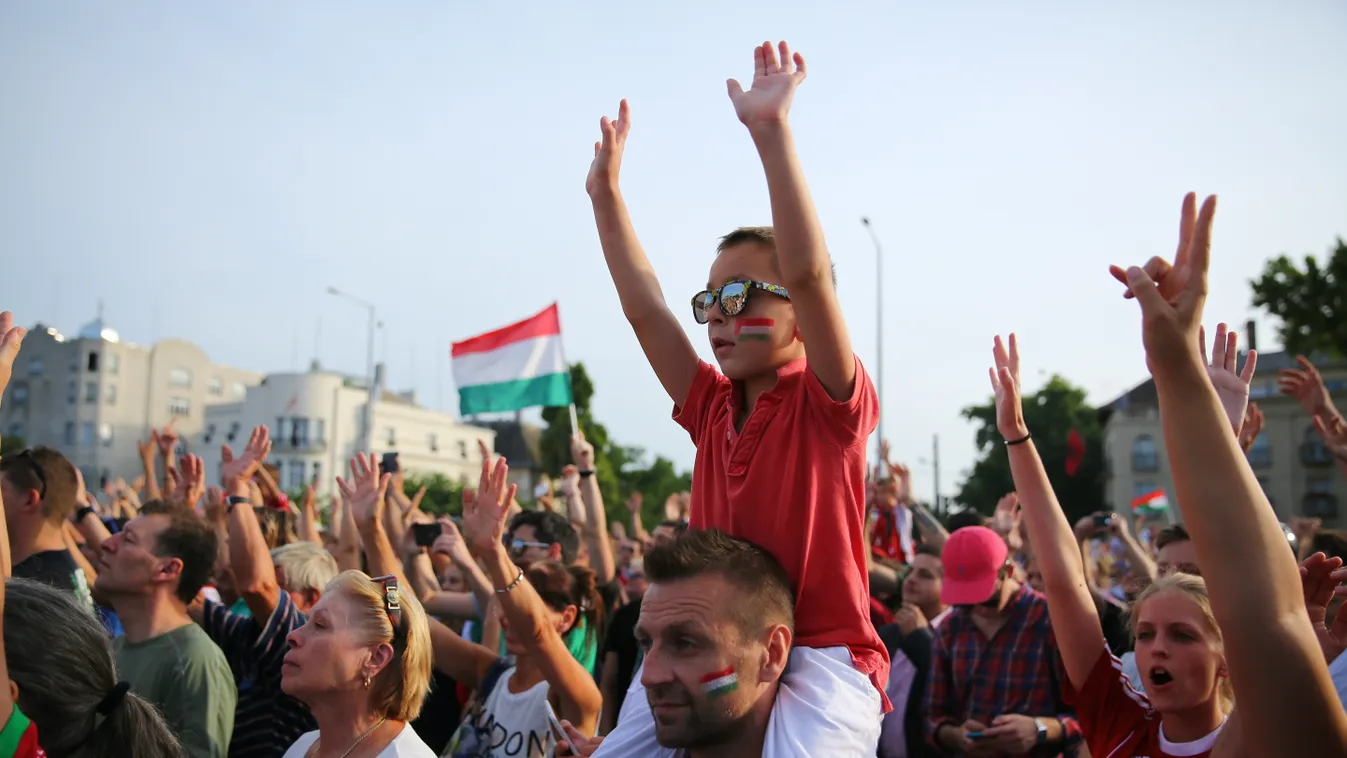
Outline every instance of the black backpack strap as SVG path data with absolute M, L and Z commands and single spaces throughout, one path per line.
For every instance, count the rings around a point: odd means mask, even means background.
M 483 703 L 493 690 L 503 674 L 512 666 L 507 658 L 498 658 L 491 666 L 483 677 L 479 685 L 478 690 L 479 698 Z

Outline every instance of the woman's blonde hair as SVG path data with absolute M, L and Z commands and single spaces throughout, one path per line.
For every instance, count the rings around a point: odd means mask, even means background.
M 1223 647 L 1223 635 L 1212 610 L 1205 582 L 1203 577 L 1178 572 L 1161 576 L 1142 591 L 1132 606 L 1129 622 L 1134 635 L 1144 603 L 1153 596 L 1166 591 L 1175 591 L 1186 595 L 1198 606 L 1209 629 L 1216 637 Z M 1234 691 L 1232 682 L 1228 676 L 1220 679 L 1217 692 L 1222 712 L 1228 714 L 1234 708 Z
M 412 721 L 418 716 L 430 687 L 433 655 L 427 618 L 423 609 L 409 588 L 399 592 L 401 618 L 398 631 L 393 629 L 385 604 L 385 594 L 382 586 L 361 571 L 349 570 L 337 575 L 327 586 L 323 593 L 339 592 L 356 606 L 357 610 L 351 618 L 357 637 L 366 644 L 388 643 L 394 650 L 393 660 L 372 679 L 369 687 L 371 708 L 377 715 L 391 720 Z

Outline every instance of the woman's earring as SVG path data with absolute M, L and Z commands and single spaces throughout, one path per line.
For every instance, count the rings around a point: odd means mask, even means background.
M 365 689 L 369 689 L 371 685 L 371 678 L 367 673 L 364 677 L 363 682 Z

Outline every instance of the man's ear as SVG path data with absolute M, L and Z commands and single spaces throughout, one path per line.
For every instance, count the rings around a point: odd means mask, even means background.
M 184 566 L 183 562 L 180 558 L 174 557 L 163 560 L 165 562 L 156 570 L 154 578 L 157 581 L 171 581 L 177 579 L 181 574 Z
M 8 683 L 11 696 L 11 702 L 17 704 L 19 701 L 20 691 L 18 683 L 11 678 Z
M 551 543 L 547 549 L 547 555 L 549 560 L 558 561 L 559 563 L 562 559 L 562 546 L 558 543 Z
M 783 675 L 788 663 L 792 646 L 793 636 L 789 628 L 783 624 L 776 624 L 769 628 L 765 635 L 765 641 L 759 673 L 759 683 L 774 683 L 780 680 Z

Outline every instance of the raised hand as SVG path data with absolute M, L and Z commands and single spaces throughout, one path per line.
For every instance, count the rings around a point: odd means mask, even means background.
M 1237 437 L 1243 425 L 1250 392 L 1250 386 L 1257 362 L 1257 351 L 1249 349 L 1242 372 L 1236 373 L 1238 337 L 1236 332 L 1227 330 L 1226 323 L 1220 323 L 1217 328 L 1209 364 L 1207 358 L 1204 328 L 1199 327 L 1199 345 L 1203 361 L 1207 366 L 1207 372 Z
M 994 511 L 992 522 L 992 528 L 1005 539 L 1009 548 L 1017 552 L 1023 548 L 1023 540 L 1021 532 L 1022 513 L 1017 493 L 1011 492 L 1001 498 Z
M 569 498 L 578 495 L 580 478 L 577 466 L 569 464 L 562 468 L 557 484 L 557 489 L 564 497 Z
M 1301 563 L 1300 572 L 1306 609 L 1327 661 L 1331 663 L 1347 649 L 1347 615 L 1340 608 L 1335 619 L 1331 623 L 1327 618 L 1327 609 L 1335 597 L 1347 597 L 1347 569 L 1342 568 L 1343 562 L 1340 557 L 1327 558 L 1324 553 L 1315 553 Z
M 747 126 L 782 124 L 786 122 L 795 90 L 806 77 L 807 72 L 804 57 L 798 53 L 792 54 L 787 43 L 783 40 L 776 48 L 768 41 L 754 49 L 754 76 L 749 90 L 745 91 L 736 79 L 727 80 L 727 88 L 738 118 Z
M 1012 332 L 1009 336 L 1009 347 L 1008 351 L 1000 336 L 995 337 L 993 350 L 994 366 L 988 371 L 994 393 L 997 416 L 998 431 L 1006 441 L 1022 438 L 1028 434 L 1022 411 L 1020 387 L 1020 360 L 1016 336 Z
M 272 445 L 267 426 L 258 426 L 253 429 L 248 442 L 240 456 L 235 458 L 232 450 L 227 444 L 221 447 L 221 483 L 227 489 L 234 485 L 245 484 L 252 479 L 271 450 Z
M 572 461 L 580 470 L 593 471 L 595 464 L 595 451 L 593 445 L 587 442 L 582 431 L 577 431 L 573 437 L 571 443 Z
M 617 120 L 613 120 L 606 116 L 602 117 L 600 122 L 601 140 L 594 143 L 594 157 L 586 179 L 586 190 L 591 195 L 616 189 L 618 185 L 621 162 L 631 124 L 630 109 L 627 100 L 623 99 L 620 103 Z
M 1256 403 L 1250 402 L 1247 407 L 1244 419 L 1239 431 L 1239 441 L 1241 448 L 1246 454 L 1250 452 L 1264 425 L 1264 416 Z
M 358 527 L 367 528 L 381 525 L 386 501 L 386 494 L 392 475 L 388 473 L 380 473 L 377 462 L 373 455 L 361 452 L 349 461 L 352 477 L 349 481 L 337 476 L 337 483 Z
M 137 440 L 137 448 L 142 461 L 152 464 L 156 455 L 159 444 L 158 431 L 152 428 L 149 441 L 148 442 Z
M 1317 414 L 1314 418 L 1315 426 L 1321 436 L 1325 446 L 1340 462 L 1347 463 L 1347 423 L 1340 414 L 1327 417 Z
M 634 514 L 639 514 L 643 505 L 643 493 L 639 491 L 634 491 L 626 501 L 626 506 L 629 511 Z
M 26 335 L 26 329 L 14 326 L 14 318 L 12 313 L 8 311 L 0 312 L 0 395 L 4 392 L 12 377 L 14 364 L 20 350 L 22 341 Z
M 442 533 L 435 541 L 431 548 L 431 553 L 441 553 L 460 563 L 472 563 L 472 557 L 466 541 L 462 535 L 457 525 L 450 519 L 441 517 L 438 521 L 442 527 Z
M 1113 276 L 1128 285 L 1130 293 L 1138 299 L 1143 314 L 1143 343 L 1146 349 L 1148 367 L 1153 375 L 1201 359 L 1195 347 L 1207 292 L 1207 276 L 1210 254 L 1210 236 L 1216 205 L 1216 196 L 1207 197 L 1200 210 L 1195 212 L 1195 195 L 1189 192 L 1182 204 L 1179 246 L 1173 266 L 1155 257 L 1143 267 L 1131 267 L 1124 271 L 1118 266 L 1109 267 Z
M 180 457 L 179 462 L 179 467 L 177 479 L 170 498 L 174 501 L 194 508 L 206 492 L 206 481 L 204 463 L 201 457 L 191 454 Z
M 173 421 L 169 421 L 171 422 L 159 431 L 155 439 L 166 462 L 166 465 L 170 465 L 173 460 L 174 452 L 180 436 L 172 429 Z
M 1336 414 L 1328 389 L 1316 367 L 1304 356 L 1297 356 L 1298 369 L 1280 369 L 1278 383 L 1280 391 L 1297 399 L 1307 414 L 1311 416 Z
M 508 465 L 502 457 L 493 467 L 489 462 L 483 462 L 478 488 L 475 492 L 470 488 L 463 488 L 463 533 L 473 551 L 482 556 L 499 549 L 503 550 L 502 540 L 510 504 L 514 498 L 517 486 L 508 483 Z

